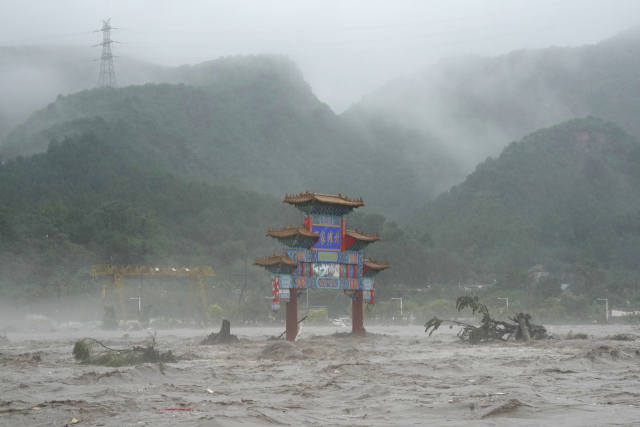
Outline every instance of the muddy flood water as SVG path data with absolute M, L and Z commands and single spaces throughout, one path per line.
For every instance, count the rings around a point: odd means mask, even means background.
M 267 341 L 268 336 L 281 334 L 283 328 L 235 328 L 231 331 L 241 339 L 236 343 L 208 346 L 198 343 L 214 329 L 157 331 L 158 348 L 183 356 L 178 363 L 111 368 L 78 364 L 71 355 L 74 341 L 87 335 L 115 348 L 130 348 L 134 345 L 145 345 L 148 334 L 143 331 L 76 331 L 6 333 L 10 342 L 0 342 L 0 425 L 9 426 L 238 426 L 640 426 L 640 340 L 614 341 L 613 334 L 640 334 L 629 326 L 553 326 L 548 329 L 557 339 L 528 343 L 511 342 L 472 346 L 460 342 L 453 330 L 443 326 L 429 338 L 422 327 L 369 327 L 366 337 L 343 337 L 335 327 L 304 327 L 300 339 L 292 344 Z M 565 339 L 569 331 L 588 334 L 588 339 Z

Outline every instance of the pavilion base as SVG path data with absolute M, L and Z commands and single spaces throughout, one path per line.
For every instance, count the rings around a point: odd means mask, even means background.
M 297 293 L 297 289 L 291 289 L 289 302 L 286 303 L 286 341 L 295 341 L 297 335 L 298 327 L 297 315 L 298 310 L 297 303 L 298 296 Z
M 363 290 L 356 290 L 356 299 L 352 301 L 352 334 L 360 334 L 364 332 L 363 317 Z

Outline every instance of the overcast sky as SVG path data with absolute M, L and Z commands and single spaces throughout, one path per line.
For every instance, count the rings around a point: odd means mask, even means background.
M 390 80 L 403 75 L 416 73 L 442 58 L 462 54 L 497 55 L 517 49 L 592 44 L 640 24 L 640 0 L 427 0 L 413 1 L 337 0 L 333 1 L 147 0 L 0 0 L 0 45 L 36 45 L 59 44 L 89 46 L 101 42 L 101 33 L 90 32 L 100 29 L 103 19 L 111 18 L 111 25 L 121 29 L 113 32 L 112 39 L 123 42 L 113 47 L 113 54 L 122 56 L 118 61 L 134 58 L 165 65 L 193 64 L 227 55 L 273 53 L 288 55 L 297 63 L 319 98 L 339 112 Z M 101 48 L 95 47 L 95 56 L 99 57 Z

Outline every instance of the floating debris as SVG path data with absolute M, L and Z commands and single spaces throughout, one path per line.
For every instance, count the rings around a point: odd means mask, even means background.
M 90 338 L 86 338 L 76 341 L 72 353 L 75 359 L 83 364 L 100 365 L 111 367 L 130 366 L 145 363 L 156 363 L 160 362 L 171 363 L 177 362 L 170 349 L 165 353 L 159 352 L 156 348 L 156 333 L 151 336 L 151 342 L 149 346 L 145 347 L 134 346 L 132 349 L 113 349 L 106 346 L 101 342 Z M 107 350 L 100 353 L 94 352 L 101 347 Z
M 513 324 L 496 320 L 490 315 L 487 307 L 479 302 L 478 297 L 473 297 L 466 296 L 457 298 L 456 305 L 457 310 L 460 311 L 467 307 L 471 308 L 474 314 L 477 312 L 483 315 L 479 327 L 453 320 L 446 321 L 435 317 L 428 321 L 425 325 L 425 332 L 429 332 L 429 337 L 444 322 L 451 322 L 451 328 L 455 325 L 462 326 L 462 330 L 457 334 L 461 339 L 470 343 L 475 344 L 486 341 L 506 341 L 505 336 L 512 336 L 517 340 L 524 340 L 526 343 L 530 339 L 544 339 L 548 337 L 547 330 L 542 326 L 531 323 L 531 314 L 519 313 L 509 319 L 517 323 Z

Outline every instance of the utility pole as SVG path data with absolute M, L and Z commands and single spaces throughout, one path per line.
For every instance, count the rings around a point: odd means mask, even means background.
M 114 57 L 111 52 L 111 44 L 115 42 L 110 39 L 110 34 L 113 27 L 110 26 L 110 19 L 103 21 L 102 29 L 94 32 L 103 32 L 103 39 L 102 43 L 92 47 L 102 46 L 102 50 L 99 79 L 98 84 L 99 87 L 117 87 L 115 72 L 113 62 Z

